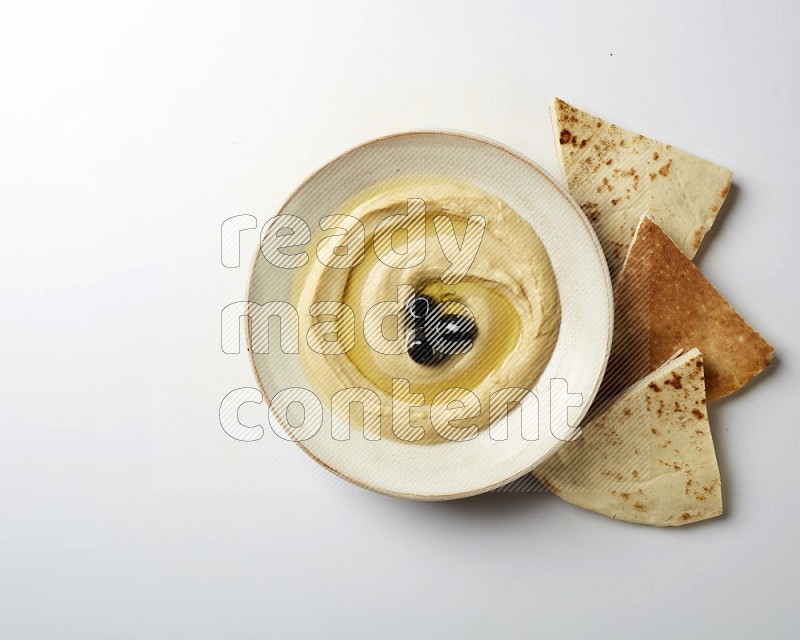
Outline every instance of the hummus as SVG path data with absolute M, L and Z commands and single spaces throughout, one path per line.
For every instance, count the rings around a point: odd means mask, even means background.
M 497 417 L 489 398 L 500 391 L 504 406 L 520 398 L 538 379 L 555 348 L 560 322 L 560 309 L 555 277 L 544 246 L 529 224 L 500 199 L 475 187 L 445 178 L 420 177 L 397 180 L 375 186 L 344 203 L 310 242 L 318 254 L 297 272 L 293 289 L 300 320 L 300 336 L 307 336 L 308 344 L 301 347 L 302 362 L 319 398 L 341 419 L 363 429 L 367 438 L 386 437 L 428 443 L 470 438 Z M 468 352 L 451 355 L 434 366 L 419 365 L 407 354 L 407 336 L 401 313 L 386 315 L 419 294 L 468 308 L 478 332 Z M 457 274 L 454 255 L 463 251 Z M 362 401 L 360 410 L 354 410 L 350 400 Z M 470 248 L 468 238 L 480 240 Z

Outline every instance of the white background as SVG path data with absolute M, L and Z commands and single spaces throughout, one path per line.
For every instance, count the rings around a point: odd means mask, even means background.
M 798 334 L 798 78 L 800 3 L 599 2 L 196 3 L 15 3 L 4 7 L 0 21 L 0 172 L 2 329 L 0 479 L 0 636 L 8 638 L 589 637 L 796 637 L 798 490 L 797 384 Z M 223 394 L 254 382 L 245 356 L 223 356 L 219 347 L 219 311 L 243 296 L 248 268 L 224 269 L 219 262 L 219 227 L 224 218 L 248 212 L 262 224 L 309 173 L 345 149 L 375 136 L 406 129 L 442 127 L 476 132 L 515 147 L 559 176 L 547 111 L 554 94 L 617 123 L 731 167 L 737 185 L 697 258 L 705 274 L 778 349 L 773 368 L 741 393 L 709 409 L 724 483 L 725 516 L 673 531 L 616 522 L 572 507 L 548 494 L 493 494 L 451 503 L 410 503 L 351 488 L 270 432 L 258 443 L 238 443 L 222 433 L 216 416 Z M 255 246 L 255 232 L 243 235 L 243 264 Z

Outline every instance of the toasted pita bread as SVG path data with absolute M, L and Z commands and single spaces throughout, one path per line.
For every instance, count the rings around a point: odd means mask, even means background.
M 617 519 L 658 526 L 676 526 L 714 517 L 722 513 L 720 477 L 706 411 L 702 356 L 696 348 L 667 363 L 626 391 L 603 412 L 584 424 L 580 436 L 574 441 L 565 443 L 533 473 L 552 491 L 568 503 Z
M 688 257 L 694 256 L 704 236 L 712 224 L 730 188 L 732 176 L 731 171 L 673 147 L 620 128 L 555 98 L 551 108 L 552 121 L 560 159 L 568 188 L 593 225 L 607 258 L 612 278 L 618 273 L 641 214 L 647 211 Z
M 677 351 L 698 347 L 704 355 L 706 392 L 710 401 L 734 392 L 767 367 L 773 355 L 774 348 L 742 318 L 654 221 L 645 214 L 640 222 L 615 288 L 615 330 L 608 367 L 598 398 L 602 402 L 654 369 Z

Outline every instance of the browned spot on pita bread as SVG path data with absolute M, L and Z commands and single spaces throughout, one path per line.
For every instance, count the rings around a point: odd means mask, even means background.
M 681 377 L 676 373 L 674 373 L 671 379 L 665 380 L 665 384 L 673 387 L 676 389 L 682 388 Z
M 671 159 L 665 164 L 659 168 L 658 172 L 661 176 L 666 177 L 669 175 L 670 169 L 672 165 L 672 159 Z
M 582 203 L 581 207 L 590 221 L 596 221 L 600 216 L 600 212 L 597 203 L 593 202 L 587 202 L 583 204 Z

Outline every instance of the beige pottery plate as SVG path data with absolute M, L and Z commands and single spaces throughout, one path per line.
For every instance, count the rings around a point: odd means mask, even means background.
M 415 499 L 450 499 L 482 493 L 509 482 L 534 468 L 575 432 L 566 426 L 576 427 L 587 411 L 602 378 L 608 358 L 613 322 L 612 292 L 607 266 L 593 229 L 574 200 L 548 173 L 526 157 L 494 141 L 458 132 L 422 131 L 398 134 L 376 139 L 347 151 L 314 173 L 292 195 L 278 213 L 302 217 L 313 230 L 318 228 L 319 220 L 357 193 L 377 183 L 408 175 L 445 175 L 476 186 L 504 200 L 533 227 L 546 248 L 556 276 L 562 313 L 558 340 L 550 361 L 532 390 L 538 403 L 539 428 L 537 438 L 514 429 L 516 411 L 510 415 L 507 439 L 494 439 L 486 428 L 470 441 L 422 445 L 387 438 L 368 440 L 355 428 L 347 440 L 334 439 L 338 418 L 323 404 L 321 428 L 308 430 L 305 425 L 319 416 L 305 415 L 306 422 L 298 429 L 286 419 L 286 406 L 275 406 L 276 393 L 288 388 L 313 389 L 297 354 L 287 354 L 273 348 L 270 353 L 250 353 L 259 384 L 272 408 L 273 430 L 281 433 L 281 428 L 321 465 L 357 485 L 386 494 Z M 276 268 L 258 253 L 253 263 L 247 300 L 260 303 L 275 300 L 291 300 L 293 270 Z M 553 380 L 567 381 L 569 394 L 579 394 L 580 406 L 566 407 L 579 396 L 562 397 L 551 387 Z M 535 407 L 522 405 L 522 417 L 534 415 Z

